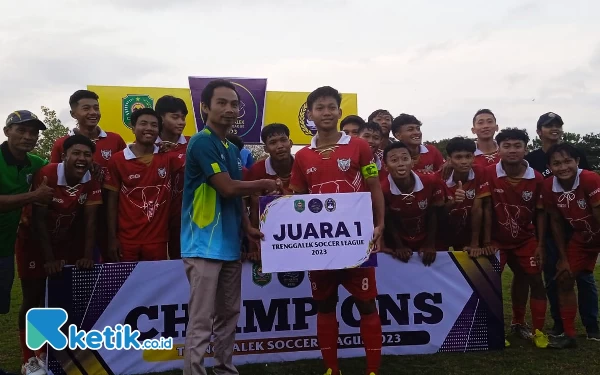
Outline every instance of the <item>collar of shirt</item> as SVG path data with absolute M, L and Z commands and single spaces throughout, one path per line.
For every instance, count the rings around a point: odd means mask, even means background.
M 351 138 L 352 137 L 342 132 L 340 132 L 341 136 L 337 143 L 338 145 L 342 145 L 349 144 Z M 317 145 L 318 135 L 317 133 L 312 139 L 309 148 L 313 149 L 317 148 L 316 143 Z
M 68 184 L 66 178 L 65 169 L 66 167 L 63 161 L 57 166 L 57 184 L 60 186 L 68 186 Z M 80 181 L 79 183 L 85 183 L 91 180 L 91 174 L 88 170 L 86 173 Z
M 99 127 L 98 126 L 99 132 L 99 138 L 105 138 L 107 137 L 107 133 Z M 69 129 L 67 135 L 72 136 L 76 134 L 75 131 L 75 129 Z
M 130 143 L 123 151 L 124 153 L 125 160 L 130 160 L 139 158 L 130 150 L 131 145 Z M 156 154 L 159 152 L 159 147 L 156 145 L 154 145 L 154 149 L 153 153 Z
M 446 185 L 450 188 L 455 186 L 456 184 L 453 179 L 454 171 L 453 171 L 450 176 L 448 180 L 446 180 Z M 467 177 L 468 181 L 470 181 L 474 180 L 475 176 L 473 169 L 470 169 Z
M 527 179 L 534 179 L 535 177 L 535 173 L 534 169 L 530 167 L 528 162 L 524 159 L 523 158 L 523 162 L 525 162 L 527 166 L 527 168 L 522 178 Z M 502 166 L 502 162 L 498 162 L 496 165 L 496 169 L 497 177 L 507 177 L 507 175 L 505 171 Z
M 564 193 L 565 191 L 561 185 L 560 184 L 557 177 L 555 175 L 553 178 L 552 191 L 556 193 Z M 578 187 L 580 183 L 580 175 L 582 171 L 582 169 L 578 169 L 574 183 L 572 189 L 569 191 L 573 191 L 578 188 Z
M 429 151 L 427 147 L 425 145 L 421 144 L 419 147 L 419 150 L 420 154 L 428 153 Z
M 477 147 L 474 153 L 475 156 L 482 155 L 484 155 L 484 153 Z M 497 153 L 499 148 L 497 143 L 494 141 L 495 146 L 496 144 L 496 150 L 491 154 L 496 153 Z
M 32 165 L 31 164 L 31 162 L 27 156 L 23 161 L 16 159 L 9 149 L 7 140 L 0 145 L 0 149 L 5 162 L 7 165 L 12 166 L 23 167 Z
M 186 144 L 187 142 L 187 141 L 185 137 L 186 136 L 180 135 L 179 139 L 177 141 L 178 144 Z M 157 144 L 163 142 L 163 140 L 158 135 L 156 142 Z
M 390 189 L 392 194 L 395 195 L 409 195 L 420 191 L 423 190 L 424 186 L 421 180 L 417 174 L 413 171 L 410 172 L 414 176 L 415 180 L 415 185 L 413 191 L 410 193 L 404 194 L 406 193 L 402 193 L 393 180 L 392 176 L 388 174 L 388 180 L 390 184 Z

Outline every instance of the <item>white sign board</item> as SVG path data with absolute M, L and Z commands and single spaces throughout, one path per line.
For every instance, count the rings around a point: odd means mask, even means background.
M 374 229 L 371 198 L 370 193 L 339 193 L 337 194 L 314 194 L 260 198 L 260 229 L 264 236 L 261 246 L 262 267 L 264 273 L 336 269 L 359 267 L 368 260 L 372 246 L 371 242 Z

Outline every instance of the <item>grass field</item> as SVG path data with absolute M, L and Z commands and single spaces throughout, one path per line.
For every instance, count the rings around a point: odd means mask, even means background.
M 509 336 L 511 347 L 503 351 L 480 353 L 461 353 L 414 356 L 387 356 L 383 358 L 381 374 L 416 374 L 421 375 L 484 374 L 488 375 L 505 374 L 517 374 L 521 375 L 538 374 L 586 375 L 600 374 L 600 343 L 587 341 L 582 336 L 579 340 L 579 348 L 560 351 L 549 349 L 535 349 L 532 343 Z M 20 369 L 20 354 L 18 344 L 17 314 L 21 296 L 18 279 L 14 286 L 12 310 L 9 315 L 0 316 L 0 368 L 16 372 Z M 321 360 L 309 360 L 276 364 L 240 366 L 239 371 L 243 375 L 323 375 Z M 364 370 L 364 358 L 342 359 L 340 363 L 344 375 L 362 375 Z M 505 319 L 508 328 L 510 322 L 510 304 L 508 291 L 511 275 L 508 269 L 503 276 Z M 583 336 L 584 330 L 578 320 L 578 333 Z M 172 371 L 160 374 L 169 375 L 181 374 L 181 371 Z M 600 281 L 600 265 L 596 270 L 596 281 Z M 553 322 L 548 317 L 547 328 Z

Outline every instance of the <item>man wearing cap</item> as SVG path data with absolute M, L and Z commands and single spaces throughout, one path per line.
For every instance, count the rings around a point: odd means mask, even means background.
M 35 202 L 44 203 L 50 202 L 53 196 L 53 189 L 44 185 L 41 189 L 30 192 L 33 175 L 49 162 L 29 153 L 36 145 L 39 135 L 39 131 L 47 129 L 44 123 L 31 112 L 24 110 L 12 112 L 7 118 L 4 133 L 8 140 L 0 145 L 0 314 L 7 314 L 10 309 L 10 297 L 14 276 L 14 248 L 22 207 Z
M 553 177 L 548 165 L 546 153 L 554 144 L 560 143 L 563 132 L 564 121 L 558 114 L 550 112 L 541 115 L 537 123 L 537 133 L 541 141 L 542 146 L 525 157 L 531 167 L 538 171 L 546 178 Z M 600 341 L 600 332 L 598 324 L 598 294 L 593 274 L 580 273 L 577 280 L 579 312 L 589 340 Z M 549 332 L 549 336 L 558 336 L 563 334 L 563 327 L 559 309 L 557 288 L 554 279 L 556 272 L 556 265 L 558 261 L 559 252 L 551 232 L 549 229 L 546 233 L 546 259 L 544 263 L 544 274 L 551 315 L 554 321 L 554 328 Z M 580 156 L 579 169 L 591 170 L 584 152 L 578 148 Z M 572 233 L 572 227 L 565 222 L 565 233 L 568 239 Z

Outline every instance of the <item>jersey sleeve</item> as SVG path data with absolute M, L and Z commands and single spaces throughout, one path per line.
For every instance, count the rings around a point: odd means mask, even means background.
M 442 154 L 437 148 L 438 147 L 433 147 L 434 153 L 435 151 L 435 156 L 433 166 L 434 171 L 436 171 L 440 170 L 443 165 L 445 162 L 445 161 Z
M 376 164 L 374 158 L 374 156 L 367 142 L 363 140 L 360 141 L 362 142 L 358 142 L 359 154 L 359 162 L 361 170 L 362 175 L 365 180 L 374 177 L 378 177 L 379 172 Z
M 122 182 L 119 170 L 116 161 L 114 157 L 109 160 L 106 172 L 105 172 L 103 188 L 113 191 L 119 191 L 121 187 Z
M 545 208 L 556 206 L 555 197 L 551 189 L 552 184 L 550 183 L 551 184 L 544 183 L 542 190 L 542 201 L 543 203 Z M 553 177 L 548 179 L 549 181 L 553 181 Z
M 544 182 L 543 178 L 540 173 L 540 175 L 536 177 L 537 186 L 536 189 L 536 197 L 537 199 L 536 204 L 536 208 L 539 209 L 544 209 L 543 192 L 542 194 Z
M 51 163 L 60 163 L 62 158 L 62 146 L 63 142 L 64 142 L 62 138 L 58 138 L 54 143 L 51 151 L 50 160 Z
M 219 173 L 228 172 L 225 162 L 216 146 L 207 136 L 203 138 L 199 138 L 195 143 L 188 145 L 188 152 L 198 164 L 202 172 L 206 177 L 207 179 Z
M 184 157 L 180 157 L 180 154 L 176 153 L 171 153 L 169 157 L 169 162 L 171 173 L 171 175 L 175 175 L 181 172 L 182 168 L 183 170 L 185 166 L 185 159 Z
M 88 206 L 95 205 L 99 205 L 103 203 L 102 197 L 101 186 L 97 180 L 93 179 L 86 183 L 89 185 L 87 191 L 88 196 L 85 205 Z
M 476 199 L 482 199 L 491 196 L 491 181 L 493 177 L 489 167 L 487 167 L 481 170 L 481 176 L 476 181 L 478 180 L 478 184 L 476 194 Z
M 593 208 L 600 206 L 600 176 L 594 172 L 587 174 L 586 175 L 585 179 L 581 182 L 583 186 L 585 194 Z
M 298 154 L 293 163 L 289 186 L 290 190 L 299 193 L 303 193 L 308 192 L 308 184 L 306 176 L 302 170 L 299 159 Z
M 432 184 L 432 205 L 437 207 L 445 205 L 446 197 L 445 191 L 446 192 L 445 186 L 439 179 L 435 178 L 435 174 L 434 177 Z
M 124 150 L 127 146 L 125 142 L 122 137 L 118 134 L 116 134 L 118 138 L 117 143 L 117 147 L 119 152 L 120 151 Z

